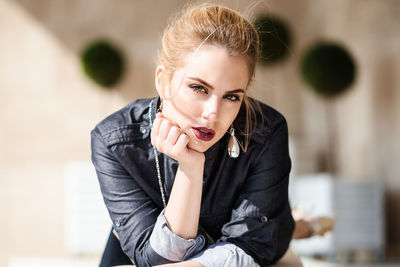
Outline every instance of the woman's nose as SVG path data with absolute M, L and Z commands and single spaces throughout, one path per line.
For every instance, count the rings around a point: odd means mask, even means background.
M 217 97 L 211 96 L 205 101 L 203 109 L 202 116 L 204 120 L 211 121 L 216 120 L 216 119 L 218 115 L 219 106 L 220 104 Z

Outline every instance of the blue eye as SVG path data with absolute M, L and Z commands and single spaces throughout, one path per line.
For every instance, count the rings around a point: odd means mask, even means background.
M 207 94 L 208 93 L 207 89 L 200 85 L 189 85 L 189 89 L 190 87 L 194 92 L 199 93 L 203 93 Z
M 229 101 L 235 102 L 240 101 L 240 97 L 236 95 L 227 95 L 223 98 L 230 100 Z

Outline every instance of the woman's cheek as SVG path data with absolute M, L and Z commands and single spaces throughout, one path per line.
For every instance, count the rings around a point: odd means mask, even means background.
M 187 112 L 193 116 L 200 116 L 202 112 L 202 103 L 200 97 L 199 99 L 199 94 L 198 94 L 194 92 L 190 95 L 190 94 L 185 96 L 183 100 L 185 102 L 184 104 L 187 110 Z

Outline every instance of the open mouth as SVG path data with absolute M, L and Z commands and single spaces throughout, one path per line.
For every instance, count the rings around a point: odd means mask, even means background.
M 215 131 L 211 129 L 209 129 L 205 127 L 200 127 L 196 128 L 192 127 L 194 134 L 199 140 L 206 141 L 210 141 L 215 135 Z

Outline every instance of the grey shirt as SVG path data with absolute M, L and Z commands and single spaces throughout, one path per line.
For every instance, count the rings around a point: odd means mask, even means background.
M 252 267 L 258 267 L 259 265 L 255 263 L 254 259 L 237 246 L 228 242 L 219 242 L 209 246 L 207 249 L 203 250 L 206 241 L 204 235 L 199 235 L 193 239 L 184 239 L 174 234 L 169 228 L 164 215 L 163 211 L 158 217 L 152 233 L 150 237 L 150 244 L 154 251 L 161 256 L 171 261 L 193 260 L 198 262 L 207 267 L 241 267 L 245 266 Z

